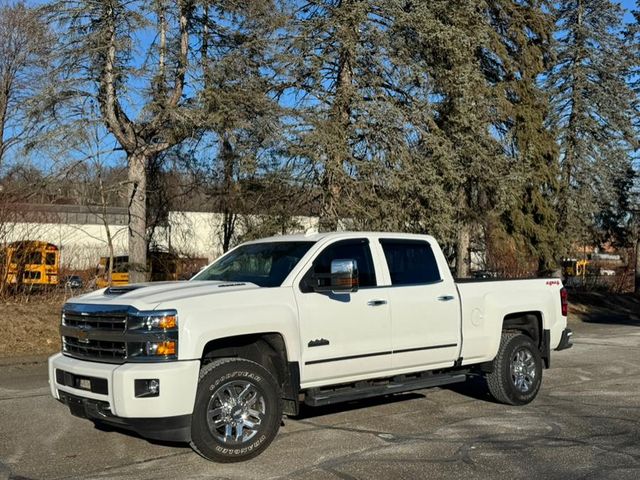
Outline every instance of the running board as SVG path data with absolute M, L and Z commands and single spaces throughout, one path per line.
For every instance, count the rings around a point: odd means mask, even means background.
M 367 398 L 405 392 L 456 383 L 464 382 L 467 377 L 466 373 L 456 373 L 452 374 L 446 374 L 426 375 L 418 377 L 410 377 L 402 376 L 394 377 L 382 384 L 378 381 L 359 382 L 345 386 L 331 389 L 323 388 L 311 388 L 306 393 L 304 403 L 310 406 L 321 406 Z

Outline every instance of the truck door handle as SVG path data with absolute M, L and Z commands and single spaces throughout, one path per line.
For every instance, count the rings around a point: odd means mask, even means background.
M 452 295 L 444 295 L 437 297 L 438 302 L 439 301 L 449 301 L 454 300 L 455 297 Z
M 367 305 L 370 306 L 378 306 L 385 305 L 387 304 L 387 300 L 375 299 L 377 300 L 371 300 L 367 302 Z

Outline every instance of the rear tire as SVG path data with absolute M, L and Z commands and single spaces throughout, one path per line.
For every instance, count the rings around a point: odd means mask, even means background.
M 530 337 L 519 333 L 503 332 L 498 352 L 493 364 L 493 372 L 487 374 L 486 378 L 489 390 L 496 401 L 510 405 L 522 405 L 527 404 L 534 400 L 540 388 L 542 379 L 543 363 L 539 350 Z
M 205 365 L 201 370 L 192 421 L 191 434 L 191 447 L 199 454 L 209 460 L 225 463 L 243 461 L 255 457 L 264 451 L 275 437 L 280 426 L 282 417 L 282 402 L 278 383 L 269 371 L 257 363 L 245 359 L 235 358 L 222 358 Z

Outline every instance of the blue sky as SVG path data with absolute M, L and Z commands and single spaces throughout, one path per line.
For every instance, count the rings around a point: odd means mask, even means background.
M 635 9 L 635 0 L 622 0 L 619 2 L 627 11 L 625 19 L 628 21 L 631 21 L 632 17 L 630 13 L 630 10 Z
M 632 17 L 629 11 L 636 8 L 636 0 L 620 0 L 619 2 L 627 11 L 625 21 L 632 21 Z M 39 166 L 46 168 L 48 163 L 50 167 L 51 160 L 42 158 L 40 160 L 34 159 Z M 123 159 L 123 155 L 121 151 L 119 152 L 115 152 L 111 153 L 112 161 L 116 162 Z M 41 5 L 47 3 L 47 0 L 27 0 L 24 2 L 30 5 Z M 113 148 L 113 140 L 109 141 L 103 140 L 106 148 Z M 0 0 L 0 5 L 9 3 L 13 3 L 14 0 Z M 129 100 L 132 100 L 136 101 L 133 98 Z

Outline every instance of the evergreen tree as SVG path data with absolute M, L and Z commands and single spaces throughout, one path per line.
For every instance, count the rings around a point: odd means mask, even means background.
M 403 13 L 406 2 L 374 0 L 319 0 L 305 2 L 296 12 L 292 26 L 293 41 L 289 50 L 292 85 L 296 95 L 295 113 L 299 120 L 298 141 L 291 150 L 294 155 L 309 159 L 319 179 L 320 201 L 320 230 L 337 229 L 341 220 L 345 226 L 360 228 L 408 229 L 410 220 L 406 214 L 415 205 L 403 203 L 410 198 L 404 180 L 417 181 L 409 172 L 425 177 L 411 162 L 422 139 L 415 125 L 415 116 L 420 115 L 418 107 L 428 104 L 421 86 L 427 83 L 408 61 L 407 47 L 401 44 L 397 35 L 397 17 Z M 431 175 L 433 189 L 439 189 L 438 180 Z M 435 210 L 430 213 L 436 217 L 440 212 Z M 428 189 L 426 181 L 420 188 Z
M 558 248 L 558 236 L 556 230 L 557 215 L 555 205 L 559 172 L 557 164 L 558 149 L 553 133 L 547 126 L 550 107 L 548 97 L 541 87 L 541 76 L 548 70 L 551 58 L 552 39 L 554 24 L 548 1 L 532 0 L 521 2 L 510 0 L 488 0 L 488 17 L 494 31 L 493 42 L 490 51 L 485 52 L 484 68 L 489 80 L 495 85 L 500 100 L 496 125 L 505 153 L 509 160 L 508 191 L 506 208 L 498 225 L 505 229 L 502 233 L 506 243 L 511 242 L 519 259 L 524 265 L 534 258 L 540 271 L 552 268 L 556 260 Z
M 439 171 L 453 171 L 451 184 L 446 187 L 454 209 L 456 275 L 463 278 L 469 274 L 471 240 L 486 216 L 501 210 L 502 201 L 502 181 L 506 174 L 504 157 L 500 152 L 497 140 L 491 131 L 495 103 L 492 91 L 481 67 L 482 54 L 490 46 L 491 32 L 485 15 L 486 2 L 479 0 L 461 2 L 439 1 L 408 3 L 405 30 L 406 41 L 410 43 L 416 55 L 424 61 L 430 85 L 429 97 L 433 102 L 433 123 L 423 128 L 444 141 L 425 146 L 429 149 L 438 148 L 427 161 L 437 162 Z
M 628 80 L 634 92 L 633 109 L 633 120 L 637 139 L 640 126 L 640 1 L 636 1 L 636 9 L 632 12 L 633 16 L 633 21 L 628 27 L 626 33 L 626 38 L 627 46 L 632 54 L 631 66 Z M 635 254 L 636 258 L 635 267 L 635 292 L 640 294 L 640 187 L 638 177 L 639 177 L 637 170 L 632 191 L 634 195 L 630 204 L 630 208 L 632 215 L 630 220 L 631 228 L 630 230 L 635 233 Z M 637 163 L 637 169 L 640 164 Z
M 223 216 L 221 236 L 223 251 L 227 251 L 235 237 L 238 214 L 243 208 L 251 210 L 244 200 L 241 188 L 241 180 L 265 173 L 281 134 L 281 113 L 274 95 L 278 74 L 276 56 L 279 39 L 276 30 L 283 25 L 283 14 L 272 0 L 255 0 L 245 3 L 238 3 L 215 0 L 206 1 L 202 12 L 201 41 L 200 50 L 204 65 L 203 98 L 207 115 L 205 121 L 207 135 L 213 132 L 213 161 L 209 160 L 208 177 L 211 181 L 211 193 L 215 198 Z
M 633 106 L 633 122 L 636 129 L 640 128 L 640 0 L 636 2 L 636 8 L 631 12 L 633 19 L 627 26 L 625 30 L 625 46 L 631 54 L 629 60 L 630 64 L 627 79 L 630 86 L 634 93 Z
M 562 2 L 558 5 L 556 24 L 557 34 L 556 63 L 552 69 L 547 82 L 553 104 L 552 126 L 557 129 L 560 148 L 561 184 L 558 202 L 559 214 L 558 230 L 570 243 L 564 246 L 567 251 L 576 242 L 586 242 L 601 209 L 616 199 L 616 180 L 627 175 L 634 135 L 631 125 L 632 92 L 626 82 L 630 61 L 621 35 L 623 11 L 618 3 L 607 0 L 571 0 Z

